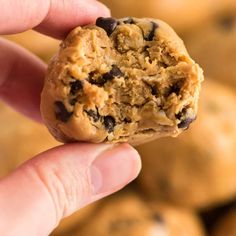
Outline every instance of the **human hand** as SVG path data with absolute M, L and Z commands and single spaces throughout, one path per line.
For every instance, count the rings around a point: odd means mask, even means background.
M 139 156 L 135 150 L 127 144 L 116 145 L 100 144 L 83 144 L 75 143 L 60 146 L 43 153 L 24 164 L 8 176 L 0 180 L 0 235 L 41 235 L 48 235 L 58 224 L 60 220 L 86 205 L 104 197 L 120 189 L 136 177 L 140 170 L 141 165 Z M 0 34 L 7 34 L 20 32 L 32 28 L 38 31 L 57 38 L 63 38 L 73 27 L 93 22 L 99 16 L 106 16 L 110 13 L 105 7 L 95 0 L 33 0 L 0 0 L 1 7 L 0 24 Z M 39 108 L 41 91 L 46 68 L 45 64 L 25 50 L 0 38 L 0 98 L 21 112 L 36 120 L 41 121 Z

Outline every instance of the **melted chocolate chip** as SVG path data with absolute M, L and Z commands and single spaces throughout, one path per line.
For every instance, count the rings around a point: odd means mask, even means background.
M 160 215 L 162 214 L 157 213 L 156 212 L 153 216 L 154 221 L 158 222 L 160 224 L 164 224 L 165 222 L 164 218 Z
M 116 124 L 115 119 L 111 116 L 105 116 L 104 119 L 104 124 L 105 128 L 108 132 L 109 133 L 113 132 L 114 130 L 114 128 Z
M 124 21 L 122 21 L 126 24 L 135 24 L 135 20 L 134 22 L 133 18 L 129 18 L 127 19 Z
M 180 121 L 182 122 L 178 124 L 178 128 L 183 129 L 187 129 L 189 126 L 196 118 L 185 118 L 187 119 Z
M 124 75 L 119 68 L 115 65 L 113 65 L 111 70 L 108 72 L 102 75 L 104 76 L 100 77 L 96 80 L 95 80 L 91 78 L 89 81 L 91 84 L 95 84 L 99 86 L 103 86 L 106 82 L 115 78 L 116 77 L 120 77 L 124 76 Z
M 119 68 L 115 65 L 113 65 L 111 71 L 107 73 L 106 72 L 103 76 L 103 79 L 106 81 L 114 79 L 116 77 L 120 77 L 124 76 L 124 75 Z
M 156 87 L 152 87 L 151 85 L 151 92 L 153 96 L 157 96 L 158 94 L 158 89 Z
M 83 87 L 82 81 L 78 80 L 74 81 L 70 83 L 71 88 L 70 93 L 74 95 L 80 90 L 84 88 Z
M 102 28 L 107 32 L 108 36 L 110 36 L 116 28 L 118 24 L 118 21 L 115 19 L 110 17 L 108 18 L 99 17 L 96 21 L 96 24 L 97 26 Z
M 92 84 L 99 86 L 99 87 L 102 86 L 107 82 L 103 77 L 99 77 L 99 78 L 95 80 L 91 78 L 90 80 L 89 78 L 89 82 Z
M 133 121 L 129 118 L 125 118 L 124 121 L 124 123 L 131 123 Z
M 148 36 L 145 37 L 145 40 L 150 41 L 152 41 L 155 35 L 155 32 L 158 27 L 157 23 L 153 22 L 151 22 L 152 24 L 152 28 Z
M 235 16 L 230 15 L 226 15 L 228 16 L 221 17 L 218 22 L 219 26 L 223 29 L 229 31 L 233 29 L 236 23 L 235 18 Z
M 90 111 L 86 111 L 86 112 L 88 115 L 89 116 L 93 118 L 94 122 L 96 122 L 100 119 L 100 115 L 99 115 L 98 111 L 88 110 Z
M 60 101 L 57 101 L 54 103 L 55 107 L 55 114 L 57 119 L 63 122 L 67 122 L 70 118 L 73 113 L 74 112 L 68 112 L 64 104 Z

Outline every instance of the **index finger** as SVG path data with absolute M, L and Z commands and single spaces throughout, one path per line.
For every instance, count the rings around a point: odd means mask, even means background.
M 33 0 L 0 0 L 1 9 L 0 20 L 0 34 L 9 34 L 22 32 L 28 29 L 34 28 L 38 31 L 51 36 L 58 38 L 62 38 L 73 28 L 79 25 L 83 25 L 88 24 L 95 21 L 96 18 L 100 16 L 106 16 L 110 14 L 109 10 L 105 6 L 99 2 L 95 0 Z

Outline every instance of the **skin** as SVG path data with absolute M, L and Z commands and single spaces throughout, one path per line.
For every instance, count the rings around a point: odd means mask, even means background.
M 8 176 L 0 180 L 0 235 L 48 235 L 57 226 L 61 219 L 73 213 L 86 205 L 104 197 L 120 189 L 137 177 L 141 167 L 140 157 L 134 149 L 127 144 L 118 145 L 74 143 L 60 146 L 47 151 L 33 158 L 21 166 Z M 94 0 L 9 0 L 0 0 L 1 9 L 0 20 L 0 34 L 11 34 L 21 32 L 33 28 L 38 31 L 56 38 L 63 39 L 70 30 L 76 26 L 90 23 L 100 16 L 107 16 L 111 13 L 106 7 Z M 0 38 L 0 99 L 4 101 L 22 113 L 40 122 L 41 120 L 39 108 L 40 98 L 46 68 L 45 64 L 25 50 Z

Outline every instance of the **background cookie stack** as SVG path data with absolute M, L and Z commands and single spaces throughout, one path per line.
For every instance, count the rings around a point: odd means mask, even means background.
M 63 221 L 52 235 L 64 235 L 75 236 L 79 235 L 114 236 L 126 235 L 145 236 L 153 235 L 160 236 L 164 235 L 183 236 L 187 235 L 200 236 L 206 235 L 219 236 L 236 236 L 236 107 L 236 2 L 232 0 L 201 0 L 197 2 L 192 0 L 128 0 L 124 1 L 114 0 L 103 0 L 111 9 L 114 17 L 121 17 L 130 16 L 159 18 L 169 23 L 184 40 L 191 56 L 204 68 L 206 77 L 201 96 L 198 119 L 187 131 L 177 138 L 165 138 L 137 147 L 142 157 L 143 163 L 143 170 L 138 179 L 124 190 L 106 199 L 86 208 Z M 21 163 L 40 152 L 59 144 L 49 135 L 45 128 L 21 116 L 4 105 L 0 104 L 1 117 L 0 156 L 0 177 L 4 176 Z M 29 49 L 46 61 L 53 55 L 58 46 L 59 42 L 48 37 L 30 31 L 25 33 L 6 37 Z

